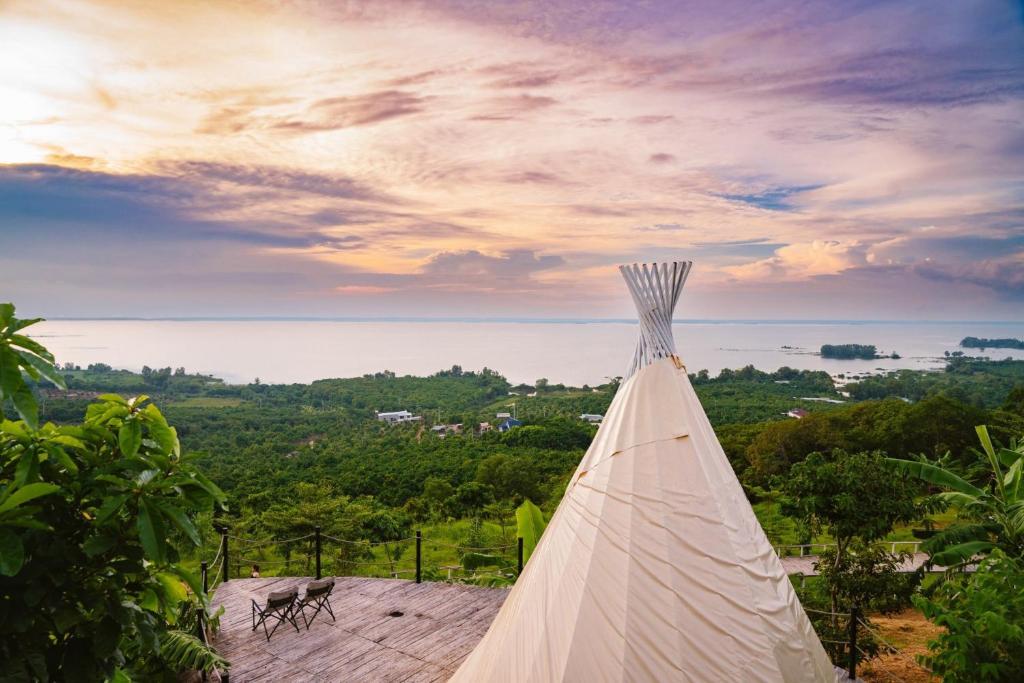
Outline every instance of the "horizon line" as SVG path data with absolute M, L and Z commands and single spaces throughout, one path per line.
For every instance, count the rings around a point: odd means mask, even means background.
M 498 317 L 478 316 L 238 316 L 54 316 L 42 318 L 44 321 L 147 322 L 366 322 L 389 323 L 397 322 L 418 323 L 489 323 L 552 324 L 637 324 L 637 318 L 591 318 L 504 316 Z M 673 320 L 673 324 L 880 324 L 902 325 L 923 324 L 979 324 L 1024 325 L 1024 320 L 1000 320 L 978 319 L 973 320 L 939 319 L 912 320 L 896 319 L 759 318 L 681 318 Z

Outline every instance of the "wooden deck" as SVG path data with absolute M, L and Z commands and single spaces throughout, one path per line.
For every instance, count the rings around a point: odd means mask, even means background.
M 288 624 L 281 625 L 268 643 L 262 629 L 252 632 L 250 599 L 263 602 L 269 592 L 294 588 L 302 591 L 311 578 L 285 577 L 281 578 L 234 579 L 217 587 L 212 602 L 225 608 L 215 645 L 220 653 L 231 662 L 230 677 L 231 683 L 268 682 L 384 681 L 412 683 L 447 680 L 483 636 L 509 592 L 505 590 L 436 582 L 416 583 L 404 580 L 339 577 L 330 602 L 338 621 L 332 623 L 330 616 L 322 612 L 307 631 L 299 619 L 300 633 Z

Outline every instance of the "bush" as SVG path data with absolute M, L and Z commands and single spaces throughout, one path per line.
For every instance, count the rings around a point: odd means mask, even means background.
M 931 598 L 915 597 L 914 603 L 928 618 L 947 630 L 929 644 L 930 655 L 920 657 L 921 663 L 943 677 L 946 683 L 963 683 L 979 681 L 1019 681 L 1024 667 L 1024 562 L 1008 556 L 1000 550 L 994 550 L 971 577 L 961 581 L 951 581 L 942 585 Z
M 219 489 L 195 469 L 190 458 L 181 455 L 177 434 L 145 396 L 129 400 L 109 394 L 88 407 L 84 423 L 78 426 L 37 425 L 35 398 L 27 392 L 19 365 L 32 380 L 52 376 L 52 357 L 41 347 L 14 332 L 31 323 L 13 318 L 13 306 L 0 304 L 0 367 L 4 396 L 10 396 L 23 420 L 0 422 L 0 659 L 4 681 L 50 680 L 91 682 L 112 679 L 165 680 L 190 665 L 208 669 L 225 663 L 184 629 L 192 627 L 181 622 L 182 604 L 194 599 L 204 611 L 208 605 L 197 579 L 180 565 L 176 542 L 199 544 L 194 517 L 224 499 Z

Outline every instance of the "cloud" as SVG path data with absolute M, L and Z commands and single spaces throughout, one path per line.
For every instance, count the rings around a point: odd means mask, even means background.
M 722 268 L 725 272 L 740 280 L 766 280 L 775 278 L 794 279 L 806 279 L 821 275 L 836 274 L 854 266 L 866 263 L 863 245 L 857 242 L 848 243 L 832 240 L 815 240 L 810 242 L 789 244 L 776 249 L 772 257 L 748 263 Z
M 475 250 L 455 252 L 442 252 L 433 256 L 422 268 L 423 273 L 432 276 L 444 276 L 445 280 L 492 278 L 498 281 L 528 277 L 535 273 L 564 265 L 564 259 L 557 255 L 538 255 L 535 251 L 527 249 L 515 249 L 505 251 L 496 256 L 487 255 Z
M 568 181 L 553 173 L 540 171 L 522 171 L 505 175 L 502 179 L 506 182 L 516 184 L 565 185 Z
M 552 107 L 558 103 L 557 99 L 546 96 L 539 96 L 528 94 L 522 94 L 514 96 L 491 98 L 487 103 L 487 112 L 470 116 L 470 120 L 481 121 L 499 121 L 514 120 L 525 114 Z
M 931 280 L 956 284 L 967 283 L 987 288 L 1013 299 L 1024 303 L 1024 252 L 1003 258 L 964 263 L 946 263 L 926 262 L 914 264 L 912 268 L 914 273 Z
M 197 127 L 197 133 L 227 135 L 256 130 L 264 130 L 299 134 L 332 131 L 375 124 L 424 112 L 427 99 L 417 94 L 400 90 L 391 89 L 355 95 L 327 97 L 317 100 L 303 110 L 293 114 L 263 113 L 255 106 L 241 106 L 219 107 L 206 116 Z
M 564 79 L 567 74 L 551 69 L 543 64 L 532 62 L 514 62 L 490 65 L 479 70 L 480 74 L 490 79 L 487 83 L 488 87 L 506 89 L 523 89 L 540 88 L 552 85 Z
M 653 125 L 655 124 L 672 122 L 676 120 L 675 115 L 643 115 L 630 118 L 631 122 L 642 125 Z
M 81 237 L 84 231 L 100 233 L 110 240 L 181 242 L 196 241 L 223 241 L 273 248 L 317 248 L 333 250 L 351 250 L 366 247 L 365 239 L 356 235 L 343 235 L 305 226 L 301 220 L 286 223 L 273 220 L 231 219 L 210 217 L 248 204 L 252 198 L 214 191 L 209 183 L 221 180 L 242 185 L 306 191 L 333 197 L 366 197 L 343 183 L 337 186 L 312 174 L 275 169 L 186 162 L 171 166 L 177 173 L 166 175 L 118 174 L 45 165 L 0 165 L 0 225 L 8 235 L 19 234 L 24 240 L 47 234 L 52 238 Z
M 667 153 L 656 153 L 649 156 L 648 161 L 654 164 L 668 164 L 676 161 L 676 157 L 674 155 Z
M 687 229 L 684 225 L 677 223 L 659 223 L 650 225 L 636 227 L 635 230 L 642 232 L 678 232 Z
M 190 161 L 164 162 L 158 167 L 168 173 L 189 177 L 197 177 L 204 181 L 224 181 L 235 185 L 304 193 L 336 198 L 356 199 L 366 201 L 387 201 L 397 203 L 395 197 L 389 197 L 348 177 L 337 174 L 316 173 L 274 166 L 231 164 L 220 162 Z
M 315 132 L 335 130 L 373 124 L 422 112 L 425 99 L 415 94 L 396 90 L 388 90 L 360 95 L 325 98 L 314 103 L 308 110 L 308 118 L 292 118 L 276 121 L 271 128 L 293 132 Z

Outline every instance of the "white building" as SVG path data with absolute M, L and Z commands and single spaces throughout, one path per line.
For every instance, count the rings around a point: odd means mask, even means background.
M 579 419 L 586 421 L 590 423 L 601 423 L 604 417 L 603 415 L 597 414 L 580 414 Z
M 413 414 L 406 410 L 400 410 L 402 411 L 384 412 L 376 412 L 376 418 L 381 421 L 391 424 L 410 422 L 421 421 L 422 417 Z

